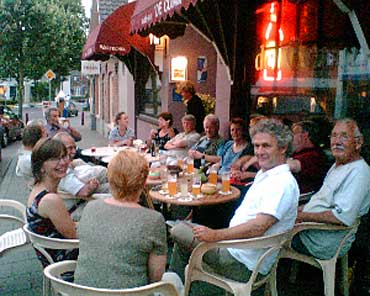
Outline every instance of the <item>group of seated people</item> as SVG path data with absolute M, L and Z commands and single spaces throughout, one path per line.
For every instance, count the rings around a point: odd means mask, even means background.
M 161 113 L 158 120 L 159 129 L 151 132 L 151 137 L 169 157 L 191 157 L 216 167 L 219 172 L 231 171 L 236 185 L 243 189 L 239 202 L 228 215 L 227 225 L 216 227 L 205 225 L 208 219 L 200 219 L 193 216 L 192 239 L 194 243 L 257 237 L 279 233 L 292 229 L 295 223 L 307 221 L 347 225 L 352 225 L 356 219 L 368 213 L 370 205 L 370 190 L 367 184 L 370 178 L 370 168 L 360 155 L 363 137 L 355 121 L 351 119 L 337 120 L 330 136 L 332 154 L 335 160 L 329 171 L 325 171 L 325 156 L 315 142 L 317 128 L 313 122 L 300 122 L 293 125 L 291 129 L 277 119 L 261 118 L 249 126 L 243 119 L 233 118 L 230 122 L 231 140 L 225 141 L 219 134 L 220 123 L 218 117 L 212 114 L 205 116 L 203 123 L 205 133 L 203 137 L 195 131 L 196 119 L 193 115 L 185 115 L 182 119 L 183 132 L 179 133 L 172 127 L 173 119 L 171 113 Z M 103 174 L 107 179 L 91 179 L 83 181 L 76 173 L 68 173 L 75 170 L 73 159 L 76 151 L 72 130 L 62 130 L 47 139 L 44 132 L 38 133 L 39 140 L 28 141 L 27 132 L 39 125 L 29 125 L 25 130 L 24 145 L 31 162 L 30 170 L 35 180 L 27 203 L 27 219 L 32 231 L 51 237 L 80 239 L 79 250 L 68 251 L 64 250 L 51 251 L 52 257 L 57 261 L 68 259 L 77 259 L 77 266 L 74 278 L 75 282 L 86 286 L 115 289 L 142 286 L 161 279 L 166 270 L 167 254 L 167 230 L 162 213 L 143 207 L 139 202 L 149 171 L 149 166 L 144 156 L 136 152 L 125 150 L 116 154 Z M 204 257 L 209 270 L 235 280 L 245 281 L 249 278 L 261 254 L 260 250 L 223 249 L 210 252 Z M 333 256 L 345 232 L 306 231 L 293 238 L 293 248 L 302 253 L 325 259 Z M 83 198 L 100 189 L 111 194 L 109 198 L 89 202 L 84 208 L 81 219 L 76 223 L 58 193 L 61 188 Z M 184 279 L 184 270 L 192 250 L 178 240 L 183 234 L 174 226 L 171 232 L 175 243 L 168 269 Z M 128 128 L 128 122 L 126 113 L 119 113 L 116 118 L 116 128 L 110 133 L 109 142 L 118 145 L 132 145 L 133 131 Z M 207 285 L 194 286 L 193 295 L 220 295 L 220 291 Z M 267 274 L 276 259 L 276 252 L 263 262 L 259 273 Z M 300 192 L 316 192 L 305 206 L 298 206 Z M 68 185 L 69 174 L 74 175 L 81 182 L 81 186 Z M 36 253 L 45 267 L 48 263 L 41 253 Z M 354 238 L 350 238 L 343 250 L 348 251 Z M 216 215 L 208 212 L 209 216 Z

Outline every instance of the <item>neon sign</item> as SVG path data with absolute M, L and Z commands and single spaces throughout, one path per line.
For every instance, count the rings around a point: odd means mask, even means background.
M 284 41 L 284 34 L 282 28 L 277 28 L 277 24 L 276 3 L 271 3 L 269 12 L 270 14 L 269 22 L 266 28 L 264 36 L 264 43 L 266 44 L 261 45 L 261 51 L 256 57 L 255 65 L 257 70 L 263 70 L 263 79 L 266 81 L 278 81 L 282 79 L 281 60 L 281 48 L 277 48 L 280 42 Z M 278 37 L 277 39 L 276 32 L 278 32 Z

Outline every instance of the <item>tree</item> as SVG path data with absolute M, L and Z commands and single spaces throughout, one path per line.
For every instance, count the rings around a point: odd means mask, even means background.
M 0 45 L 0 77 L 13 77 L 17 80 L 18 88 L 19 115 L 22 116 L 23 90 L 23 83 L 25 78 L 39 80 L 48 69 L 52 69 L 56 74 L 58 78 L 52 83 L 57 86 L 62 76 L 68 75 L 69 71 L 80 68 L 80 58 L 83 45 L 85 41 L 85 34 L 87 23 L 80 1 L 70 0 L 0 0 Z

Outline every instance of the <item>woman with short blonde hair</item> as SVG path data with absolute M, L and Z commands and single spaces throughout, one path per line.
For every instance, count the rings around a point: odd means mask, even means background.
M 160 280 L 165 270 L 167 249 L 165 222 L 163 216 L 158 212 L 141 206 L 138 202 L 148 174 L 148 164 L 144 157 L 133 151 L 124 150 L 118 153 L 110 162 L 108 169 L 108 180 L 111 188 L 112 196 L 103 200 L 98 200 L 88 203 L 85 208 L 78 226 L 78 233 L 80 240 L 80 249 L 75 276 L 75 283 L 93 287 L 114 289 L 131 288 L 145 285 Z
M 120 157 L 115 157 L 114 160 L 109 163 L 108 170 L 108 180 L 113 197 L 118 200 L 134 201 L 141 193 L 144 188 L 146 179 L 149 171 L 148 163 L 144 157 L 137 153 L 130 151 L 122 151 Z M 121 168 L 125 168 L 124 170 Z

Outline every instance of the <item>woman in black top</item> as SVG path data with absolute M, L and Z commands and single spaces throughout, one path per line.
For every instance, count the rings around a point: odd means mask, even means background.
M 151 136 L 150 141 L 154 141 L 158 146 L 160 150 L 165 150 L 164 145 L 178 133 L 177 129 L 172 127 L 173 122 L 173 118 L 171 113 L 167 112 L 163 112 L 158 115 L 158 127 L 159 127 L 156 131 L 154 128 L 151 132 Z
M 198 133 L 203 133 L 204 130 L 203 125 L 203 121 L 205 117 L 205 108 L 204 108 L 202 100 L 196 95 L 196 93 L 194 85 L 195 84 L 190 81 L 185 81 L 179 84 L 179 89 L 185 103 L 187 107 L 187 109 L 186 113 L 189 114 L 193 114 L 196 119 L 196 128 L 195 128 Z

